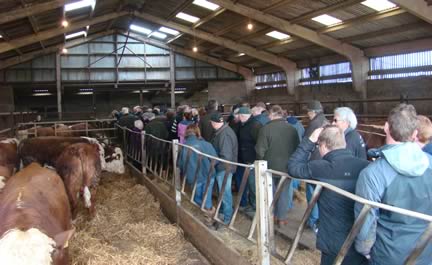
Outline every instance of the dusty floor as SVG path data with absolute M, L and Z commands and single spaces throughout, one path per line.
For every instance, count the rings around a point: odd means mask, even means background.
M 144 186 L 137 185 L 133 179 L 126 175 L 122 176 L 104 173 L 99 187 L 97 191 L 97 212 L 94 219 L 88 220 L 87 212 L 80 211 L 76 223 L 77 232 L 71 240 L 69 254 L 72 265 L 107 265 L 112 264 L 121 265 L 126 264 L 130 265 L 141 264 L 151 265 L 155 264 L 180 264 L 185 265 L 208 264 L 198 251 L 189 242 L 184 239 L 181 229 L 170 223 L 166 217 L 161 213 L 159 204 Z

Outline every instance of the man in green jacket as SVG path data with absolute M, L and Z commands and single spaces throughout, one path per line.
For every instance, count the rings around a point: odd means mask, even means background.
M 281 107 L 275 104 L 270 110 L 270 122 L 260 129 L 256 146 L 255 147 L 257 158 L 259 160 L 264 160 L 268 161 L 268 168 L 279 171 L 285 172 L 287 167 L 287 162 L 296 149 L 299 143 L 299 139 L 295 128 L 287 122 L 283 116 L 283 111 Z M 293 188 L 291 181 L 284 183 L 282 192 L 275 206 L 275 218 L 278 224 L 286 224 L 287 222 L 289 209 L 292 208 Z M 274 193 L 280 180 L 280 177 L 273 177 L 274 186 Z

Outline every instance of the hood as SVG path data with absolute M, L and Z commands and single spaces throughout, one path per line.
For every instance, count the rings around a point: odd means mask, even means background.
M 384 150 L 382 150 L 382 154 L 394 170 L 401 174 L 406 176 L 415 177 L 423 175 L 426 170 L 429 166 L 429 159 L 426 153 L 424 153 L 421 149 L 416 143 L 409 142 L 390 146 Z

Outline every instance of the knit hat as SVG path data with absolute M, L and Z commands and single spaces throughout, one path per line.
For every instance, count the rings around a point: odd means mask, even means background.
M 321 111 L 323 110 L 322 106 L 320 102 L 316 100 L 312 100 L 307 103 L 307 107 L 306 107 L 308 111 Z
M 215 112 L 211 114 L 210 119 L 212 121 L 218 123 L 223 123 L 224 121 L 223 117 L 222 116 L 219 112 Z
M 251 114 L 251 111 L 249 107 L 240 107 L 238 113 L 239 114 Z

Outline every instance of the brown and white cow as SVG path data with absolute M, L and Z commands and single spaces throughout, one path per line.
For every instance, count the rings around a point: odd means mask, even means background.
M 98 145 L 102 170 L 114 173 L 124 173 L 123 154 L 120 148 L 106 148 L 109 153 L 105 153 L 104 147 L 94 138 L 82 137 L 59 137 L 51 136 L 49 137 L 45 137 L 29 138 L 22 141 L 21 142 L 18 149 L 19 155 L 24 165 L 27 165 L 32 162 L 37 162 L 43 165 L 48 165 L 54 167 L 59 156 L 67 146 L 77 143 L 90 143 Z
M 75 230 L 72 226 L 70 209 L 67 194 L 62 180 L 54 171 L 44 168 L 36 163 L 33 163 L 9 179 L 7 184 L 0 195 L 0 264 L 27 265 L 64 265 L 69 264 L 68 249 L 68 241 Z
M 90 216 L 94 216 L 95 212 L 95 198 L 96 190 L 101 172 L 101 162 L 98 147 L 96 144 L 76 143 L 65 148 L 57 160 L 55 168 L 60 176 L 61 176 L 64 182 L 71 206 L 72 216 L 75 219 L 77 212 L 78 199 L 82 195 L 85 207 L 89 209 Z
M 0 190 L 2 190 L 6 182 L 6 180 L 14 174 L 19 165 L 19 161 L 17 151 L 18 144 L 18 140 L 14 138 L 9 138 L 7 139 L 0 140 Z

